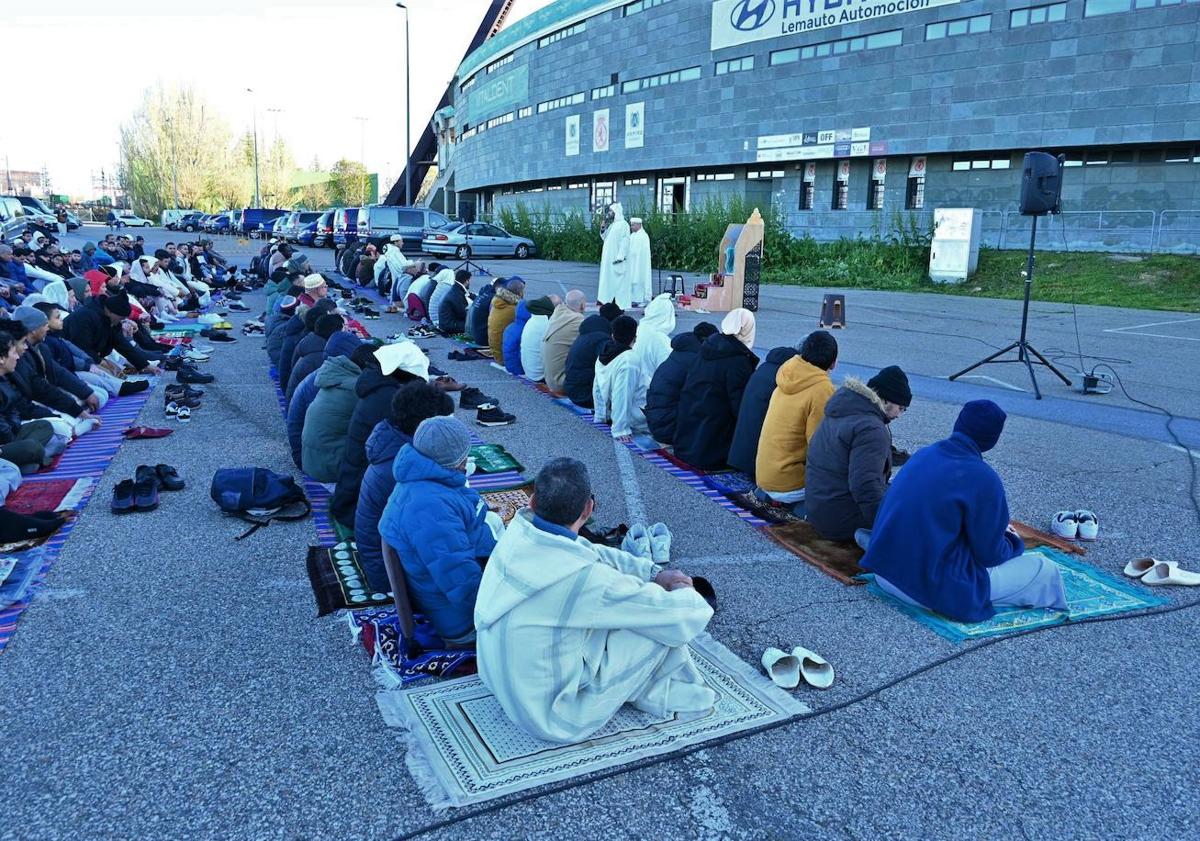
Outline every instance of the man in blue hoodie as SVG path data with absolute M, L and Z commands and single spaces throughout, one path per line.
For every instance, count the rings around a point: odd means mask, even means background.
M 482 567 L 497 542 L 487 518 L 488 508 L 477 491 L 467 487 L 465 469 L 471 445 L 469 430 L 454 417 L 434 417 L 420 423 L 411 443 L 401 448 L 392 466 L 396 483 L 379 524 L 380 536 L 395 550 L 403 570 L 388 570 L 389 580 L 402 573 L 415 611 L 425 615 L 448 647 L 473 647 L 475 640 L 474 613 L 476 597 L 482 575 Z
M 978 622 L 994 616 L 996 606 L 1067 608 L 1060 572 L 1053 562 L 1039 553 L 1025 553 L 1024 543 L 1009 524 L 1009 511 L 1001 479 L 981 456 L 997 444 L 1007 415 L 991 400 L 976 400 L 963 406 L 951 436 L 917 452 L 895 478 L 879 509 L 862 566 L 875 573 L 877 586 L 903 601 L 930 609 L 959 622 Z

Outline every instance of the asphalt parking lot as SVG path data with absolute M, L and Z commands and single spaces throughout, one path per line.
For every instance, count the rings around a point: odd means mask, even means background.
M 402 741 L 377 713 L 367 659 L 332 616 L 318 620 L 304 568 L 312 521 L 274 526 L 238 543 L 239 524 L 221 517 L 207 495 L 217 467 L 256 465 L 289 472 L 291 464 L 260 338 L 218 348 L 208 368 L 218 376 L 191 422 L 166 439 L 124 444 L 0 663 L 0 725 L 9 774 L 0 838 L 392 838 L 449 817 L 432 813 L 404 767 Z M 986 647 L 818 718 L 483 814 L 438 830 L 445 838 L 1184 838 L 1195 833 L 1200 760 L 1194 709 L 1200 682 L 1196 609 L 1161 616 L 1059 628 Z M 990 366 L 981 378 L 949 383 L 944 376 L 1016 338 L 1020 302 L 843 290 L 848 304 L 838 373 L 864 374 L 897 363 L 913 377 L 914 406 L 893 426 L 897 444 L 912 450 L 948 434 L 961 401 L 987 395 L 1010 412 L 1004 437 L 988 458 L 1003 477 L 1014 517 L 1041 526 L 1060 508 L 1090 508 L 1100 515 L 1101 537 L 1086 559 L 1115 574 L 1133 557 L 1150 555 L 1200 569 L 1200 524 L 1187 496 L 1193 461 L 1200 458 L 1200 322 L 1194 315 L 1078 307 L 1081 352 L 1111 360 L 1130 395 L 1178 414 L 1174 435 L 1195 454 L 1181 452 L 1162 415 L 1122 395 L 1084 396 L 1038 373 L 1047 398 L 1036 402 L 1018 366 Z M 678 565 L 713 581 L 722 602 L 709 630 L 750 664 L 769 646 L 804 644 L 833 662 L 839 678 L 830 691 L 797 690 L 798 697 L 819 712 L 973 644 L 952 644 L 865 593 L 833 581 L 659 470 L 635 458 L 633 486 L 621 482 L 613 441 L 485 363 L 449 362 L 447 340 L 425 342 L 434 363 L 498 398 L 519 423 L 482 433 L 514 453 L 530 474 L 551 457 L 570 453 L 590 465 L 604 523 L 629 522 L 633 511 L 671 526 Z M 796 343 L 814 326 L 823 289 L 768 287 L 761 298 L 758 346 Z M 140 463 L 174 464 L 189 484 L 153 512 L 116 518 L 107 509 L 113 486 Z M 575 287 L 595 293 L 595 268 L 537 260 L 484 262 L 493 273 L 523 275 L 533 296 Z M 1062 304 L 1034 304 L 1031 341 L 1076 369 L 1075 314 Z M 216 247 L 239 262 L 260 244 L 221 238 Z M 151 398 L 138 423 L 166 426 L 161 398 Z M 381 336 L 404 328 L 401 317 L 387 316 L 367 326 Z M 180 236 L 154 228 L 145 235 L 152 248 Z M 331 252 L 307 249 L 317 267 L 331 266 Z M 105 229 L 86 227 L 67 241 L 96 239 Z M 1162 593 L 1178 604 L 1196 597 L 1186 590 Z

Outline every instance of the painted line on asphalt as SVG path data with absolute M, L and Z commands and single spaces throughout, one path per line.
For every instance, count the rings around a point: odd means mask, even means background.
M 1177 452 L 1184 453 L 1194 459 L 1200 460 L 1200 450 L 1190 450 L 1175 444 L 1163 444 L 1168 448 Z
M 764 553 L 691 557 L 679 560 L 688 569 L 705 566 L 733 566 L 769 563 L 793 562 L 796 558 L 781 547 L 773 553 Z
M 630 524 L 644 524 L 648 526 L 647 518 L 639 484 L 634 467 L 631 453 L 621 441 L 613 439 L 617 466 L 625 496 L 627 512 Z
M 1163 338 L 1186 341 L 1200 342 L 1200 337 L 1182 336 L 1145 331 L 1143 328 L 1159 327 L 1180 324 L 1192 323 L 1200 321 L 1200 317 L 1154 322 L 1125 327 L 1107 329 L 1102 332 L 1108 333 Z
M 986 380 L 1005 388 L 1015 391 L 1028 393 L 1028 390 L 1004 381 L 987 375 L 977 374 L 967 374 L 959 377 L 959 379 L 979 379 Z

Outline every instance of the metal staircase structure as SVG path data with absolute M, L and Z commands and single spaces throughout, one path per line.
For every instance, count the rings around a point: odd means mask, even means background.
M 414 192 L 419 192 L 429 170 L 436 163 L 437 139 L 432 126 L 432 114 L 426 121 L 425 127 L 396 183 L 390 189 L 382 203 L 388 205 L 409 205 L 417 196 L 407 196 L 405 172 L 412 171 L 411 183 Z M 492 0 L 480 23 L 473 38 L 464 55 L 464 59 L 500 30 L 515 0 Z M 452 103 L 455 80 L 451 81 L 435 109 L 434 114 Z

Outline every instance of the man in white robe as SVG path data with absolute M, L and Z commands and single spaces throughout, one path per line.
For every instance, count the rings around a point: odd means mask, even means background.
M 513 519 L 484 568 L 475 607 L 479 675 L 511 720 L 532 736 L 557 743 L 578 742 L 595 733 L 627 702 L 655 716 L 706 712 L 715 704 L 715 692 L 706 686 L 687 645 L 705 629 L 713 611 L 691 586 L 691 578 L 677 570 L 665 570 L 644 558 L 591 543 L 577 534 L 594 509 L 586 466 L 572 459 L 554 459 L 538 473 L 531 505 Z
M 649 385 L 658 367 L 671 353 L 671 333 L 675 327 L 675 313 L 674 304 L 669 294 L 663 293 L 651 301 L 638 325 L 636 342 L 630 352 L 617 359 L 610 374 L 611 403 L 609 410 L 612 437 L 619 438 L 634 435 L 651 435 L 644 412 Z
M 614 202 L 610 209 L 614 217 L 603 233 L 603 244 L 600 267 L 598 298 L 600 304 L 615 301 L 623 309 L 629 309 L 631 305 L 628 266 L 628 254 L 630 235 L 630 227 L 623 215 L 623 210 L 620 202 Z
M 650 240 L 640 217 L 632 217 L 630 221 L 631 232 L 629 241 L 627 263 L 631 291 L 630 296 L 633 304 L 640 307 L 650 300 L 652 287 L 652 266 Z

